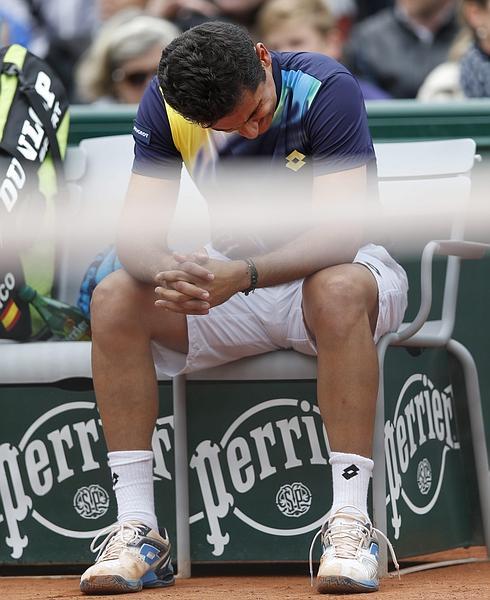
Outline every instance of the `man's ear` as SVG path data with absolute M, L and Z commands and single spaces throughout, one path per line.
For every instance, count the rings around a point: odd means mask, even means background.
M 268 68 L 271 64 L 272 60 L 269 52 L 264 44 L 259 41 L 255 46 L 255 50 L 258 57 L 262 64 L 263 64 L 264 68 Z

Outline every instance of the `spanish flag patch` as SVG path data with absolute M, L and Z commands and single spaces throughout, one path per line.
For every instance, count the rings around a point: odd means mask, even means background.
M 21 312 L 15 302 L 11 298 L 5 308 L 0 315 L 0 321 L 3 326 L 7 332 L 10 332 L 15 326 L 21 316 Z

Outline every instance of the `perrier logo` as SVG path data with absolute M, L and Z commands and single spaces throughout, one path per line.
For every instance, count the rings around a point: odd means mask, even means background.
M 286 167 L 291 170 L 296 172 L 300 169 L 306 164 L 304 160 L 305 155 L 297 150 L 293 150 L 286 158 Z

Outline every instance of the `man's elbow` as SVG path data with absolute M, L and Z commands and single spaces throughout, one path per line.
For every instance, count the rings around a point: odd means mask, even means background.
M 122 232 L 118 232 L 116 239 L 115 246 L 117 255 L 124 269 L 132 276 L 136 279 L 143 281 L 144 280 L 138 266 L 139 262 L 138 257 L 139 253 L 135 245 L 134 239 L 130 236 Z
M 116 237 L 115 246 L 118 258 L 125 268 L 127 268 L 127 263 L 129 263 L 132 254 L 130 246 L 131 246 L 129 237 L 119 232 Z

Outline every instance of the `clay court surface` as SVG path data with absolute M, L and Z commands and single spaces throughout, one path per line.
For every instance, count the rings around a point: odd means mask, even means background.
M 137 594 L 113 596 L 83 596 L 78 589 L 78 577 L 0 577 L 0 599 L 5 600 L 53 600 L 77 598 L 132 598 L 139 600 L 156 600 L 161 598 L 177 600 L 228 600 L 238 598 L 245 600 L 291 600 L 329 598 L 347 596 L 318 596 L 310 586 L 307 575 L 289 575 L 279 572 L 256 576 L 252 573 L 238 576 L 222 575 L 202 576 L 200 566 L 199 575 L 186 580 L 177 580 L 176 585 L 165 590 L 146 590 Z M 353 599 L 358 598 L 388 600 L 490 600 L 490 562 L 481 562 L 436 569 L 403 575 L 401 579 L 389 577 L 383 580 L 378 594 L 358 594 L 347 597 Z M 469 551 L 460 550 L 444 554 L 441 558 L 450 559 L 469 556 L 484 558 L 485 550 L 473 548 Z

